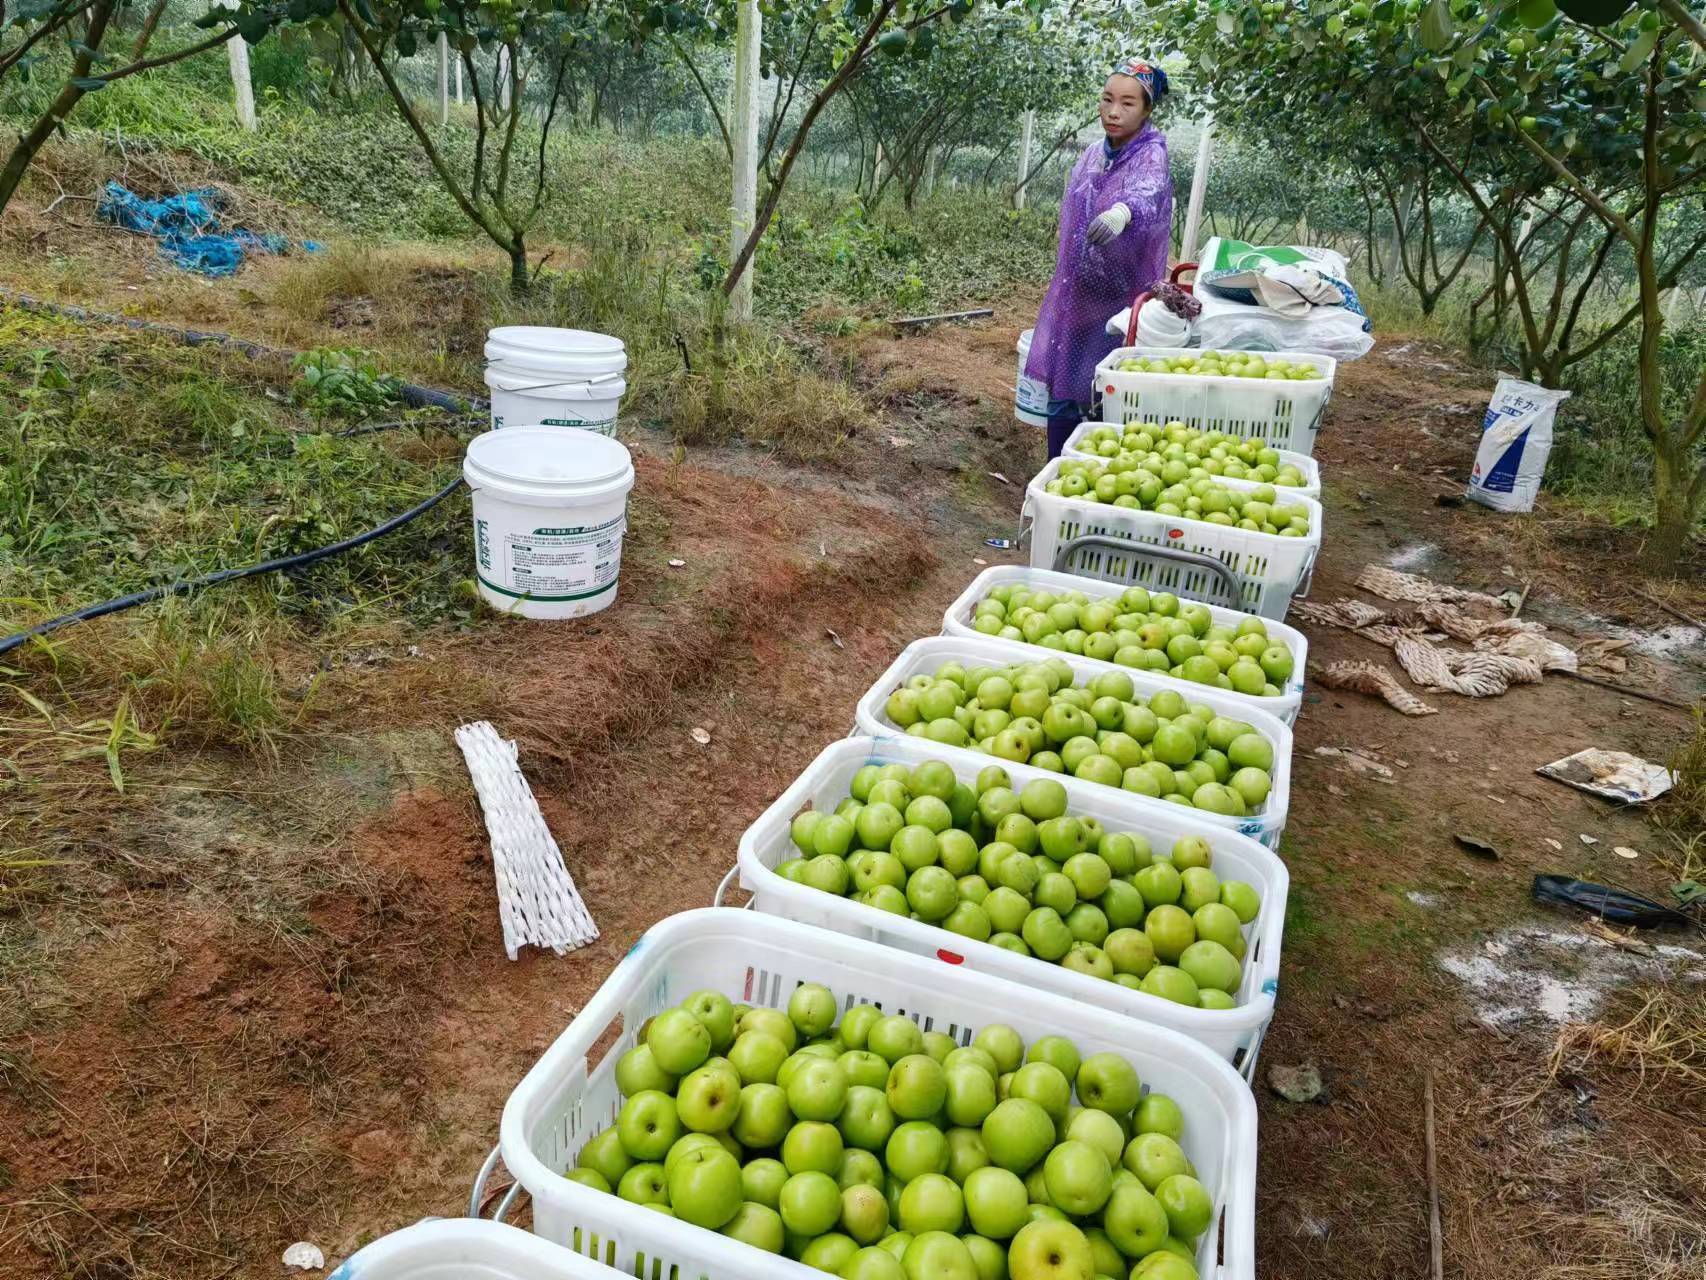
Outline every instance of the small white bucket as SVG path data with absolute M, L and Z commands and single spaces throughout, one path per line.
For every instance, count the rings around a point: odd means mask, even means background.
M 613 438 L 578 428 L 526 426 L 484 433 L 469 443 L 463 474 L 472 492 L 477 583 L 481 596 L 497 609 L 533 619 L 556 620 L 589 615 L 610 606 L 616 596 L 628 493 L 635 482 L 629 451 Z
M 537 326 L 509 326 L 490 329 L 484 349 L 486 359 L 485 380 L 490 393 L 492 428 L 521 425 L 567 426 L 614 436 L 621 398 L 625 392 L 626 350 L 620 338 L 585 331 Z
M 1050 395 L 1047 383 L 1028 377 L 1025 371 L 1035 330 L 1024 330 L 1017 341 L 1017 373 L 1015 397 L 1016 415 L 1018 420 L 1031 426 L 1046 427 Z

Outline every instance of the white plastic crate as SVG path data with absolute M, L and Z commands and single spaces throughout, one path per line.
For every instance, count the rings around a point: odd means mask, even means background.
M 533 1199 L 533 1232 L 646 1280 L 809 1280 L 823 1273 L 562 1178 L 585 1143 L 613 1122 L 621 1104 L 614 1068 L 645 1020 L 707 986 L 745 1003 L 781 1008 L 799 982 L 827 984 L 844 1010 L 869 1002 L 966 1043 L 986 1023 L 1007 1023 L 1028 1042 L 1048 1033 L 1069 1036 L 1084 1054 L 1115 1051 L 1132 1063 L 1145 1087 L 1172 1096 L 1186 1117 L 1182 1145 L 1215 1205 L 1215 1217 L 1201 1239 L 1197 1267 L 1204 1280 L 1252 1280 L 1254 1273 L 1255 1106 L 1246 1083 L 1225 1061 L 1180 1034 L 864 941 L 752 911 L 707 908 L 671 916 L 646 933 L 513 1092 L 503 1111 L 499 1138 L 503 1163 Z M 620 1032 L 595 1066 L 587 1058 L 620 1017 Z
M 1275 446 L 1282 462 L 1295 466 L 1307 481 L 1302 487 L 1275 486 L 1278 495 L 1299 494 L 1319 500 L 1321 492 L 1320 466 L 1311 456 Z M 1090 434 L 1100 427 L 1121 424 L 1086 420 L 1073 430 L 1063 447 L 1063 453 L 1069 457 L 1106 460 L 1089 449 L 1085 442 Z M 1218 477 L 1228 485 L 1239 488 L 1253 487 L 1263 482 L 1229 477 Z
M 1078 685 L 1112 668 L 1127 674 L 1137 690 L 1147 696 L 1164 689 L 1186 693 L 1174 679 L 1054 651 L 1039 652 L 1035 646 L 986 637 L 937 636 L 909 644 L 858 703 L 855 733 L 877 737 L 914 737 L 892 722 L 885 711 L 888 696 L 914 674 L 934 674 L 950 660 L 964 665 L 1004 666 L 1060 658 L 1073 668 Z M 1190 685 L 1188 701 L 1200 703 L 1220 713 L 1246 722 L 1273 743 L 1274 755 L 1270 793 L 1260 812 L 1242 817 L 1216 814 L 1109 787 L 1103 788 L 1136 804 L 1168 813 L 1183 812 L 1204 828 L 1238 832 L 1255 839 L 1269 848 L 1277 850 L 1287 814 L 1293 743 L 1292 731 L 1275 715 L 1247 704 L 1252 700 L 1202 685 Z M 969 748 L 952 747 L 926 740 L 944 759 L 968 758 L 983 766 L 1008 762 Z
M 1116 594 L 1107 582 L 1021 565 L 1001 565 L 984 569 L 944 613 L 942 635 L 970 638 L 991 639 L 974 628 L 976 606 L 994 587 L 1008 583 L 1022 583 L 1028 588 L 1059 593 L 1076 590 L 1094 599 Z M 1294 656 L 1293 676 L 1279 696 L 1264 697 L 1219 690 L 1224 695 L 1239 699 L 1253 709 L 1270 713 L 1288 725 L 1294 725 L 1300 711 L 1306 671 L 1308 643 L 1304 634 L 1281 621 L 1262 619 L 1269 636 L 1285 643 Z M 1250 615 L 1201 601 L 1216 624 L 1234 627 Z M 1165 679 L 1187 697 L 1206 686 L 1155 672 L 1144 673 Z M 1024 647 L 1043 659 L 1058 651 L 1026 643 Z M 1132 669 L 1088 658 L 1098 666 L 1127 671 Z
M 1331 393 L 1337 365 L 1333 358 L 1312 353 L 1262 352 L 1264 358 L 1309 362 L 1323 372 L 1323 378 L 1304 381 L 1249 379 L 1226 376 L 1118 371 L 1117 364 L 1125 359 L 1177 357 L 1179 349 L 1134 346 L 1114 349 L 1096 368 L 1094 390 L 1101 400 L 1101 418 L 1109 423 L 1182 421 L 1191 426 L 1243 437 L 1260 436 L 1276 447 L 1310 455 Z
M 1279 857 L 1252 839 L 1194 821 L 1195 810 L 1137 804 L 1127 793 L 1021 765 L 1003 763 L 1016 789 L 1037 778 L 1055 778 L 1067 788 L 1069 814 L 1095 818 L 1110 830 L 1138 832 L 1163 852 L 1184 835 L 1200 835 L 1210 839 L 1214 870 L 1223 879 L 1243 880 L 1256 888 L 1262 903 L 1256 919 L 1244 928 L 1248 948 L 1234 1010 L 1211 1010 L 1189 1007 L 949 932 L 945 929 L 795 883 L 777 874 L 775 868 L 798 852 L 791 839 L 791 819 L 806 805 L 829 812 L 847 796 L 853 777 L 864 765 L 898 763 L 911 767 L 928 760 L 948 760 L 960 781 L 971 785 L 988 758 L 945 752 L 936 744 L 912 736 L 881 738 L 860 736 L 829 745 L 743 835 L 739 845 L 740 882 L 759 911 L 818 926 L 1012 981 L 1026 988 L 1111 1011 L 1180 1032 L 1231 1062 L 1248 1079 L 1253 1073 L 1260 1042 L 1274 1011 L 1289 874 Z
M 1292 538 L 1198 520 L 1047 493 L 1045 486 L 1058 476 L 1062 459 L 1051 460 L 1028 484 L 1022 513 L 1031 539 L 1030 562 L 1035 568 L 1054 569 L 1057 554 L 1075 538 L 1097 534 L 1146 545 L 1176 548 L 1221 560 L 1238 580 L 1244 609 L 1270 619 L 1283 619 L 1293 596 L 1304 596 L 1322 540 L 1324 510 L 1317 500 L 1295 493 L 1286 503 L 1307 508 L 1311 526 L 1307 536 Z M 1164 563 L 1100 546 L 1080 548 L 1061 569 L 1076 575 L 1203 599 L 1213 599 L 1214 581 L 1202 568 Z M 1244 487 L 1246 482 L 1230 481 L 1231 486 Z
M 428 1220 L 371 1242 L 330 1273 L 329 1280 L 623 1280 L 619 1272 L 517 1228 L 500 1223 L 468 1218 Z

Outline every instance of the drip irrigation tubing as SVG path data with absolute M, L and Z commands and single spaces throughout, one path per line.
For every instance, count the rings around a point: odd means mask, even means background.
M 430 511 L 464 484 L 460 476 L 411 508 L 358 535 L 327 546 L 238 568 L 224 569 L 193 578 L 177 580 L 86 607 L 0 639 L 0 656 L 64 627 L 102 617 L 161 599 L 240 579 L 298 568 L 354 549 L 389 534 Z M 251 358 L 291 359 L 296 353 L 214 332 L 198 331 L 51 302 L 9 290 L 0 290 L 0 301 L 28 312 L 55 315 L 87 324 L 111 325 L 163 335 L 190 346 L 213 345 L 235 350 Z M 401 420 L 360 426 L 330 434 L 356 436 L 409 426 L 460 426 L 486 406 L 486 401 L 404 382 L 399 393 L 404 403 L 412 408 L 439 408 L 458 415 L 458 421 L 443 424 Z
M 324 547 L 239 568 L 224 569 L 190 579 L 182 579 L 93 605 L 42 623 L 0 640 L 1 656 L 35 639 L 72 624 L 91 620 L 157 600 L 244 578 L 301 567 L 354 549 L 396 530 L 428 512 L 463 485 L 464 479 L 460 476 L 415 506 L 358 535 Z
M 93 311 L 77 306 L 52 302 L 15 291 L 0 289 L 0 302 L 30 313 L 58 316 L 86 324 L 115 326 L 165 336 L 189 346 L 217 346 L 236 351 L 253 359 L 276 359 L 288 361 L 301 353 L 215 332 L 193 330 L 117 314 Z M 486 400 L 404 382 L 399 393 L 404 404 L 412 408 L 439 408 L 461 415 L 489 408 Z

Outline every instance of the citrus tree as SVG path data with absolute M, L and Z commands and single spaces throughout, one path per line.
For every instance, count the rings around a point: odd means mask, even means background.
M 548 180 L 546 148 L 562 104 L 564 84 L 573 64 L 564 54 L 592 28 L 620 39 L 630 36 L 629 11 L 623 4 L 600 6 L 589 0 L 330 0 L 355 34 L 376 73 L 442 185 L 464 215 L 509 257 L 511 291 L 523 295 L 531 284 L 526 237 L 543 209 Z M 442 35 L 461 62 L 473 109 L 473 145 L 468 161 L 460 164 L 442 147 L 413 97 L 399 79 L 396 61 L 432 51 Z
M 847 96 L 863 130 L 883 145 L 886 163 L 870 194 L 874 203 L 889 185 L 898 185 L 909 206 L 932 163 L 960 146 L 1014 136 L 1021 113 L 1035 110 L 1044 121 L 1070 117 L 1074 133 L 1088 116 L 1095 94 L 1121 49 L 1099 25 L 1071 12 L 1049 13 L 1042 22 L 1024 10 L 995 10 L 945 28 L 937 38 L 933 57 L 879 58 L 848 87 Z
M 752 229 L 734 256 L 720 287 L 725 295 L 733 292 L 776 213 L 780 200 L 814 126 L 849 85 L 881 59 L 930 60 L 939 51 L 941 31 L 972 16 L 980 7 L 998 9 L 1019 5 L 1036 15 L 1048 7 L 1048 0 L 958 0 L 761 0 L 759 7 L 765 21 L 763 71 L 785 77 L 786 93 L 772 108 L 769 127 L 760 139 L 762 191 Z M 678 5 L 646 7 L 640 24 L 649 33 L 677 26 L 708 40 L 731 40 L 736 30 L 738 0 L 712 0 L 705 9 L 687 16 Z
M 26 0 L 0 8 L 0 91 L 33 79 L 47 78 L 57 87 L 29 124 L 15 136 L 0 168 L 0 210 L 5 209 L 39 150 L 61 128 L 84 97 L 114 82 L 212 50 L 239 36 L 253 44 L 277 26 L 307 16 L 303 0 L 286 3 L 252 3 L 247 0 L 219 7 L 197 23 L 206 33 L 162 51 L 156 44 L 164 6 L 124 0 Z M 130 18 L 139 28 L 128 40 L 123 29 Z
M 1163 0 L 1156 25 L 1189 55 L 1228 114 L 1252 130 L 1274 123 L 1320 139 L 1371 138 L 1419 157 L 1483 219 L 1493 258 L 1489 303 L 1519 331 L 1526 367 L 1546 381 L 1630 328 L 1638 334 L 1640 422 L 1653 450 L 1655 527 L 1644 554 L 1649 569 L 1673 570 L 1706 500 L 1706 369 L 1687 397 L 1668 396 L 1660 356 L 1665 322 L 1660 301 L 1706 246 L 1702 175 L 1706 163 L 1706 32 L 1697 10 L 1678 0 L 1564 0 L 1562 12 L 1552 0 L 1297 0 L 1278 2 Z M 1610 263 L 1627 271 L 1630 286 L 1607 304 L 1592 295 L 1593 281 Z

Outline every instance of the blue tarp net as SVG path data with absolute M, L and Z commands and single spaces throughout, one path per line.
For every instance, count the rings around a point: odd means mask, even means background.
M 249 253 L 287 253 L 291 243 L 282 235 L 258 233 L 241 227 L 226 231 L 221 228 L 222 196 L 214 189 L 198 189 L 155 200 L 142 198 L 118 183 L 109 181 L 97 206 L 97 216 L 125 228 L 158 239 L 162 253 L 181 268 L 210 276 L 225 276 L 235 273 Z M 302 241 L 302 248 L 313 253 L 320 247 L 315 241 Z

